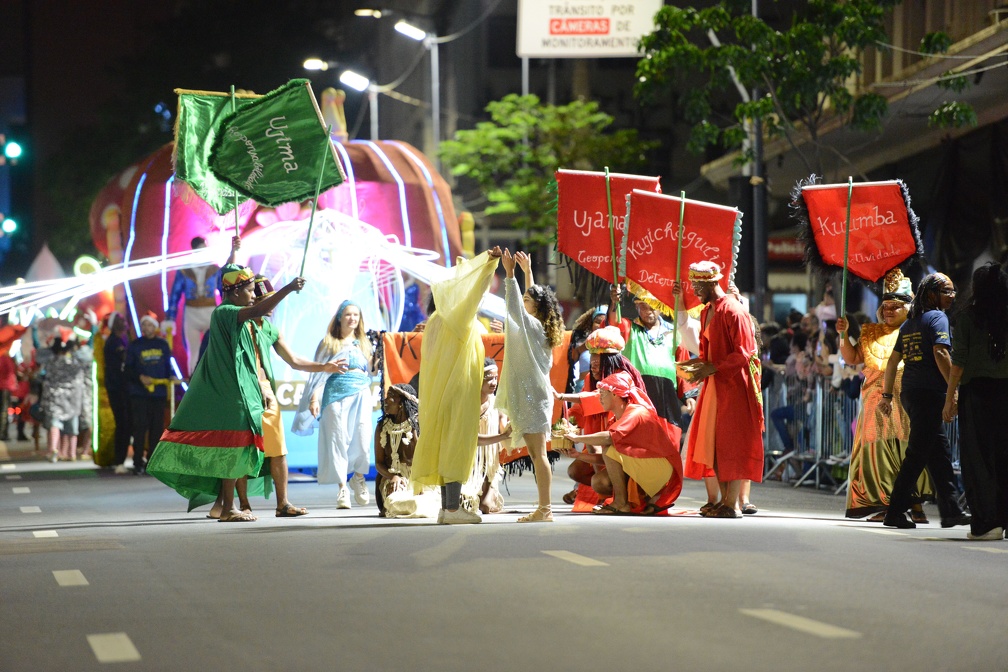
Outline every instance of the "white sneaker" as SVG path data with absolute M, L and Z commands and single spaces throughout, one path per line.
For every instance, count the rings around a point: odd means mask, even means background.
M 132 470 L 123 464 L 116 466 L 114 470 L 114 474 L 119 475 L 129 474 Z
M 995 527 L 986 533 L 979 535 L 975 535 L 971 533 L 967 533 L 967 539 L 977 541 L 998 541 L 1004 539 L 1004 529 L 1001 527 Z
M 440 524 L 444 524 L 445 522 L 444 518 L 445 514 L 444 508 L 440 509 L 437 518 L 437 523 Z
M 351 507 L 349 493 L 349 491 L 346 486 L 342 486 L 339 491 L 337 498 L 337 509 L 350 509 Z
M 350 485 L 353 490 L 356 503 L 360 506 L 367 506 L 370 500 L 369 493 L 367 489 L 365 477 L 361 474 L 355 474 L 350 480 Z
M 458 510 L 454 511 L 445 510 L 442 523 L 447 525 L 458 524 L 470 524 L 481 523 L 482 519 L 478 514 L 472 513 L 460 507 Z

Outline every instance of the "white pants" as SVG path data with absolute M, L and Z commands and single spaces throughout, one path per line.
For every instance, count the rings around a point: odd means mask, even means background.
M 366 475 L 370 469 L 371 417 L 371 393 L 369 387 L 361 390 L 358 394 L 338 400 L 324 407 L 321 411 L 319 421 L 318 466 L 317 478 L 319 484 L 346 484 L 348 472 Z
M 199 350 L 203 334 L 209 329 L 211 322 L 211 316 L 216 306 L 194 307 L 185 306 L 183 318 L 184 332 L 188 354 L 188 371 L 191 378 L 199 357 Z

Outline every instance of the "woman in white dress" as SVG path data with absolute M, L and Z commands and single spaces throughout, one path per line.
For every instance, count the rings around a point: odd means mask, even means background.
M 551 426 L 554 399 L 549 377 L 552 361 L 552 349 L 562 342 L 563 324 L 560 306 L 552 289 L 546 286 L 533 284 L 530 259 L 526 253 L 518 252 L 513 256 L 506 248 L 501 259 L 506 272 L 505 293 L 506 308 L 504 364 L 497 399 L 498 407 L 510 417 L 512 449 L 526 446 L 534 468 L 538 498 L 538 508 L 530 514 L 519 518 L 517 522 L 552 522 L 551 501 L 551 471 L 546 452 L 546 438 Z M 526 276 L 527 288 L 523 295 L 514 276 L 515 265 L 519 263 Z

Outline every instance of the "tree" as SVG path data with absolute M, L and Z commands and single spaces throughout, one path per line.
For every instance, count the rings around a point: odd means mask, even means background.
M 888 42 L 884 25 L 885 13 L 900 0 L 810 0 L 802 14 L 795 14 L 786 30 L 778 30 L 762 19 L 752 16 L 750 0 L 725 0 L 705 9 L 664 6 L 655 17 L 656 29 L 640 41 L 644 57 L 638 62 L 636 96 L 643 102 L 652 102 L 662 93 L 677 89 L 675 102 L 692 128 L 687 148 L 698 153 L 715 144 L 729 150 L 741 148 L 746 140 L 745 120 L 759 119 L 768 135 L 784 137 L 803 160 L 810 173 L 823 174 L 822 151 L 837 151 L 819 142 L 823 125 L 837 117 L 852 127 L 863 130 L 880 130 L 888 106 L 885 97 L 872 92 L 852 93 L 848 83 L 861 71 L 860 56 L 864 48 Z M 734 106 L 731 117 L 718 119 L 715 114 L 716 97 L 725 89 L 734 89 L 733 73 L 745 90 L 760 90 L 763 94 Z M 966 104 L 945 102 L 932 116 L 931 123 L 942 126 L 976 125 L 976 116 Z M 935 32 L 926 37 L 921 51 L 944 52 L 951 40 Z M 954 89 L 963 81 L 951 78 L 944 87 Z M 752 160 L 750 148 L 739 157 L 740 163 Z M 699 87 L 691 78 L 699 74 L 704 81 Z M 803 133 L 811 151 L 803 151 Z M 712 33 L 724 43 L 716 42 L 707 37 Z
M 524 245 L 547 245 L 555 238 L 556 214 L 547 204 L 556 199 L 549 194 L 557 168 L 600 170 L 608 166 L 612 172 L 634 172 L 646 165 L 646 153 L 658 143 L 640 141 L 635 128 L 605 132 L 613 123 L 613 117 L 599 111 L 598 103 L 579 101 L 560 106 L 542 104 L 536 95 L 521 96 L 512 94 L 485 106 L 491 120 L 478 123 L 474 129 L 456 132 L 454 140 L 441 142 L 439 155 L 453 175 L 473 179 L 488 204 L 480 216 L 502 215 L 508 217 L 513 228 L 525 231 Z

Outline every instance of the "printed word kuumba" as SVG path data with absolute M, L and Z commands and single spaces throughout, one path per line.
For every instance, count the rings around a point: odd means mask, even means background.
M 879 226 L 892 226 L 900 224 L 896 219 L 894 212 L 890 210 L 880 212 L 878 206 L 874 206 L 869 210 L 857 215 L 852 213 L 850 227 L 851 232 L 862 229 Z M 826 235 L 841 236 L 845 234 L 845 219 L 835 220 L 828 217 L 821 217 L 817 216 L 816 220 L 820 230 Z

